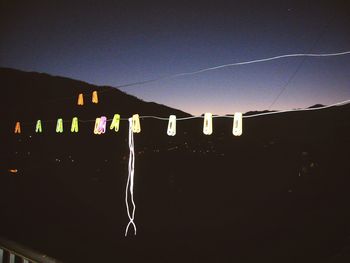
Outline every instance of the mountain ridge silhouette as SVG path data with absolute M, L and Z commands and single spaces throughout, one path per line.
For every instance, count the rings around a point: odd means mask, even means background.
M 165 117 L 171 114 L 175 114 L 179 117 L 187 117 L 191 115 L 180 110 L 175 109 L 153 102 L 146 102 L 115 88 L 108 86 L 99 86 L 87 83 L 82 81 L 60 76 L 54 76 L 44 73 L 28 72 L 6 68 L 0 68 L 1 85 L 7 88 L 4 94 L 4 101 L 8 103 L 2 106 L 6 109 L 17 108 L 16 114 L 22 114 L 24 119 L 29 116 L 28 108 L 35 113 L 49 112 L 54 116 L 59 114 L 68 116 L 68 112 L 75 114 L 79 113 L 87 117 L 91 114 L 90 118 L 97 114 L 108 114 L 113 116 L 114 112 L 126 116 L 131 117 L 132 114 L 137 113 L 142 110 L 142 114 L 149 115 L 161 115 Z M 94 90 L 98 91 L 99 103 L 95 105 L 91 103 L 91 95 Z M 85 106 L 77 106 L 78 93 L 83 93 Z
M 92 105 L 89 97 L 96 86 L 64 78 L 0 69 L 0 85 L 3 89 L 1 133 L 0 202 L 0 235 L 11 239 L 66 262 L 111 262 L 116 259 L 131 262 L 149 261 L 156 262 L 255 262 L 259 261 L 278 262 L 331 262 L 349 259 L 350 215 L 348 207 L 350 175 L 348 160 L 350 145 L 350 104 L 313 111 L 290 112 L 244 119 L 242 137 L 232 136 L 232 118 L 213 119 L 213 135 L 202 135 L 203 119 L 195 119 L 177 123 L 177 133 L 175 137 L 166 136 L 167 121 L 149 119 L 141 121 L 141 134 L 135 134 L 135 190 L 137 236 L 123 237 L 127 220 L 124 199 L 129 154 L 127 122 L 122 122 L 118 133 L 111 130 L 100 136 L 93 134 L 93 122 L 79 123 L 79 133 L 69 133 L 70 118 L 89 119 L 104 115 L 112 117 L 115 112 L 128 117 L 135 113 L 167 116 L 175 113 L 178 117 L 191 115 L 162 105 L 144 102 L 116 91 L 101 93 L 100 104 Z M 66 118 L 63 135 L 55 133 L 55 123 L 58 117 Z M 45 121 L 42 134 L 35 134 L 35 122 L 39 118 Z M 84 91 L 86 106 L 76 106 L 77 94 Z M 14 125 L 16 120 L 23 121 L 22 134 L 13 134 Z M 71 97 L 66 102 L 63 97 Z M 55 101 L 58 96 L 64 99 Z

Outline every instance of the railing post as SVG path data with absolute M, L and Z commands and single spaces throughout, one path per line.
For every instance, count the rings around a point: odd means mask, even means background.
M 35 262 L 52 263 L 59 263 L 59 261 L 55 259 L 49 257 L 44 254 L 36 252 L 12 241 L 7 240 L 0 237 L 0 263 L 31 263 Z
M 9 252 L 5 250 L 3 250 L 3 262 L 1 263 L 8 263 L 9 261 Z
M 9 263 L 10 261 L 10 254 L 7 250 L 3 249 L 2 252 L 2 258 L 0 262 L 3 263 Z

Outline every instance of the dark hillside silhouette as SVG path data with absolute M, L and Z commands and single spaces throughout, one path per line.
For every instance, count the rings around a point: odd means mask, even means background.
M 177 136 L 171 137 L 166 135 L 167 122 L 149 119 L 141 121 L 141 134 L 135 134 L 136 165 L 135 170 L 135 191 L 137 236 L 124 237 L 124 230 L 128 221 L 124 200 L 129 151 L 127 142 L 128 124 L 123 120 L 118 133 L 108 131 L 105 135 L 97 136 L 93 134 L 94 122 L 80 123 L 78 135 L 70 133 L 70 122 L 65 123 L 64 134 L 55 134 L 55 122 L 59 116 L 70 121 L 75 115 L 84 120 L 104 115 L 111 118 L 115 112 L 129 118 L 134 113 L 167 117 L 172 113 L 181 118 L 190 114 L 155 103 L 145 102 L 117 90 L 99 94 L 99 105 L 90 104 L 92 90 L 103 91 L 111 87 L 99 87 L 71 79 L 9 69 L 0 69 L 0 84 L 2 92 L 1 155 L 0 191 L 1 223 L 0 235 L 18 242 L 66 262 L 324 262 L 348 262 L 350 258 L 350 214 L 349 209 L 350 187 L 350 105 L 315 111 L 285 113 L 244 119 L 242 137 L 232 136 L 232 120 L 227 118 L 213 120 L 214 133 L 210 136 L 202 135 L 202 119 L 177 122 Z M 35 123 L 39 119 L 53 121 L 43 124 L 44 133 L 35 134 Z M 22 134 L 16 135 L 12 132 L 16 120 L 23 121 Z M 76 106 L 77 94 L 84 92 L 86 106 Z M 10 173 L 9 169 L 18 169 L 17 173 Z

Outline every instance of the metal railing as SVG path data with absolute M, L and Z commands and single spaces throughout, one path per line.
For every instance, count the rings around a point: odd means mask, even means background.
M 44 254 L 34 251 L 19 244 L 15 242 L 0 238 L 0 263 L 63 263 L 55 259 L 51 258 Z

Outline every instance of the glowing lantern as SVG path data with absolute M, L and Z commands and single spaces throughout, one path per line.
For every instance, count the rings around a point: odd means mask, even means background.
M 95 122 L 94 133 L 95 134 L 97 135 L 100 134 L 99 130 L 98 129 L 100 121 L 100 118 L 96 118 Z
M 63 133 L 63 122 L 62 118 L 60 118 L 57 120 L 56 129 L 56 133 Z
M 35 132 L 38 133 L 42 133 L 42 127 L 41 120 L 37 120 Z
M 233 125 L 233 129 L 232 132 L 234 136 L 238 136 L 242 135 L 242 113 L 238 112 L 237 111 L 234 115 Z
M 98 96 L 97 91 L 93 91 L 92 96 L 92 103 L 93 103 L 97 104 L 98 102 Z
M 76 117 L 75 116 L 72 120 L 71 128 L 71 132 L 78 132 L 78 118 Z
M 98 129 L 98 134 L 104 134 L 106 130 L 106 128 L 107 118 L 105 116 L 101 116 L 100 120 L 98 124 L 97 131 Z
M 77 105 L 82 105 L 80 106 L 84 105 L 84 102 L 83 95 L 81 92 L 78 96 L 78 100 Z
M 16 122 L 14 133 L 17 134 L 17 133 L 20 134 L 21 133 L 21 129 L 20 122 Z
M 117 132 L 119 131 L 120 119 L 120 115 L 118 114 L 114 114 L 114 116 L 111 124 L 110 127 L 111 130 L 114 129 L 116 133 Z
M 132 129 L 133 133 L 139 133 L 141 132 L 140 119 L 138 114 L 134 114 L 132 117 Z
M 167 134 L 170 136 L 175 136 L 176 134 L 176 116 L 174 115 L 170 115 L 168 125 Z
M 204 117 L 203 132 L 206 135 L 211 135 L 213 131 L 212 124 L 212 114 L 210 113 L 205 113 Z

